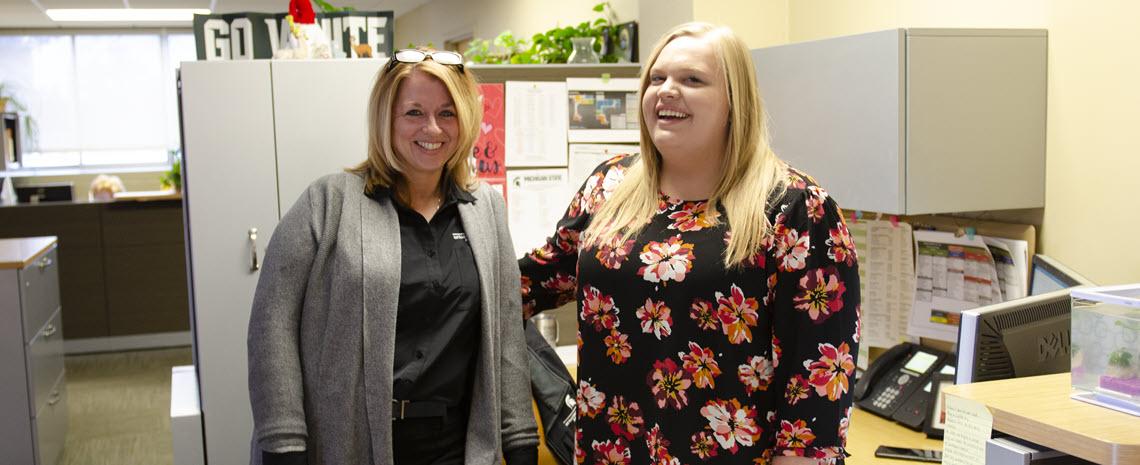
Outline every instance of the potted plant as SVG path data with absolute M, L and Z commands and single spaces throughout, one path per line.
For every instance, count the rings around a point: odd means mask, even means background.
M 592 21 L 585 21 L 573 26 L 558 27 L 536 34 L 529 40 L 517 38 L 509 31 L 505 31 L 491 41 L 483 39 L 473 39 L 465 53 L 467 60 L 474 63 L 493 64 L 549 64 L 566 63 L 574 49 L 574 39 L 589 38 L 593 39 L 592 47 L 599 56 L 602 63 L 615 63 L 619 61 L 617 54 L 613 52 L 611 46 L 605 55 L 600 54 L 608 49 L 604 46 L 616 39 L 617 33 L 615 26 L 617 18 L 611 5 L 607 1 L 595 5 L 592 10 L 602 16 Z
M 1126 350 L 1120 349 L 1110 353 L 1108 363 L 1108 368 L 1105 375 L 1121 379 L 1128 379 L 1136 377 L 1136 372 L 1132 362 L 1132 354 Z
M 38 133 L 38 128 L 34 119 L 31 115 L 27 114 L 27 108 L 14 94 L 12 90 L 12 85 L 6 82 L 0 82 L 0 113 L 7 112 L 12 112 L 23 113 L 21 124 L 23 125 L 26 138 L 24 142 L 26 147 L 35 147 Z
M 180 150 L 170 150 L 170 155 L 173 160 L 171 169 L 164 173 L 160 179 L 161 187 L 165 190 L 172 190 L 175 192 L 181 192 L 181 172 L 180 174 L 181 157 Z

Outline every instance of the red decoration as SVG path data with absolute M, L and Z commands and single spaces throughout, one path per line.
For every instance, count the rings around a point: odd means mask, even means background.
M 289 14 L 293 16 L 294 22 L 298 24 L 315 24 L 315 14 L 311 4 L 310 0 L 290 0 L 289 9 Z

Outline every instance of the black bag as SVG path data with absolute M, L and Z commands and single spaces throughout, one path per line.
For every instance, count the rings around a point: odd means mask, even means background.
M 545 436 L 546 446 L 560 465 L 573 465 L 576 424 L 576 392 L 575 381 L 555 351 L 532 323 L 526 320 L 525 331 L 528 348 L 532 390 L 533 396 Z

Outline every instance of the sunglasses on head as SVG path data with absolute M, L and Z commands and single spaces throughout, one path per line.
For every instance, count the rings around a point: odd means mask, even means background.
M 395 67 L 397 63 L 406 63 L 410 64 L 419 63 L 429 58 L 440 64 L 453 66 L 457 66 L 461 73 L 464 68 L 462 55 L 453 51 L 427 51 L 416 49 L 404 49 L 396 52 L 394 56 L 390 59 L 387 65 L 386 71 L 390 71 Z

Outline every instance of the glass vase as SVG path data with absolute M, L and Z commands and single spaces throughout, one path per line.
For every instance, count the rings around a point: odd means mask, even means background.
M 574 48 L 568 58 L 568 63 L 575 64 L 593 64 L 600 63 L 600 56 L 594 51 L 593 46 L 594 38 L 590 37 L 577 37 L 571 39 Z

